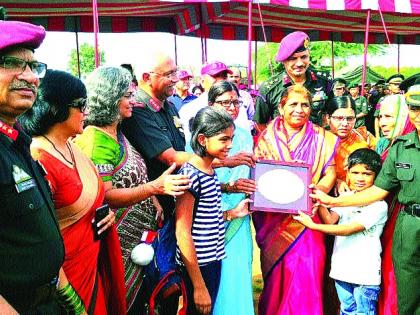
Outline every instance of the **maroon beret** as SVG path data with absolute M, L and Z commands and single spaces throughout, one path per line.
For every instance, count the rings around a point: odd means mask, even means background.
M 201 70 L 201 75 L 207 74 L 211 76 L 214 76 L 224 71 L 225 71 L 230 74 L 234 73 L 224 64 L 225 63 L 214 61 L 216 62 L 213 62 L 203 66 Z
M 305 33 L 300 31 L 296 31 L 289 34 L 282 39 L 280 43 L 278 52 L 276 56 L 275 60 L 279 62 L 284 62 L 292 55 L 296 52 L 307 50 L 309 46 L 309 36 Z
M 0 51 L 14 46 L 25 47 L 32 49 L 36 49 L 40 46 L 44 39 L 46 34 L 45 30 L 42 26 L 38 26 L 31 24 L 23 22 L 13 21 L 0 21 Z
M 178 71 L 178 78 L 181 80 L 188 78 L 193 78 L 193 76 L 185 70 L 182 70 Z

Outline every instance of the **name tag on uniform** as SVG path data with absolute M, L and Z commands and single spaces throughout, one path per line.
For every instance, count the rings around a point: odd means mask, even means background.
M 28 190 L 36 186 L 36 183 L 34 179 L 30 179 L 28 180 L 15 185 L 17 192 L 20 193 L 24 191 Z
M 34 179 L 22 169 L 18 166 L 13 164 L 12 169 L 13 167 L 12 175 L 15 182 L 15 186 L 18 193 L 20 193 L 36 186 L 36 183 Z
M 398 162 L 394 165 L 396 165 L 396 168 L 409 169 L 411 168 L 411 164 L 407 163 L 400 163 Z

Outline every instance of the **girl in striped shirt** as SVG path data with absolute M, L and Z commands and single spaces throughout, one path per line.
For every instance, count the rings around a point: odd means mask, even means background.
M 182 274 L 187 288 L 188 302 L 187 314 L 211 314 L 218 290 L 220 280 L 221 264 L 221 259 L 225 258 L 224 242 L 225 234 L 224 220 L 247 215 L 249 199 L 243 200 L 236 208 L 223 212 L 221 208 L 221 195 L 220 184 L 212 167 L 212 163 L 214 159 L 222 160 L 226 158 L 232 145 L 235 126 L 231 117 L 225 110 L 208 106 L 198 112 L 193 122 L 192 131 L 191 146 L 195 154 L 181 168 L 178 173 L 188 175 L 191 181 L 191 188 L 184 194 L 176 198 L 176 214 L 177 261 L 181 266 Z M 228 99 L 234 104 L 234 100 Z

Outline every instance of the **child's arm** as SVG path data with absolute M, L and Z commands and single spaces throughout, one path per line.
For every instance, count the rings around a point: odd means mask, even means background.
M 306 214 L 300 211 L 299 212 L 299 216 L 293 216 L 293 218 L 301 223 L 305 226 L 313 230 L 322 232 L 323 233 L 338 236 L 347 236 L 364 231 L 366 227 L 356 222 L 344 225 L 326 224 L 320 224 L 314 223 L 310 217 Z
M 176 237 L 181 254 L 181 256 L 193 285 L 194 298 L 194 302 L 198 311 L 203 314 L 209 314 L 211 309 L 211 299 L 199 268 L 195 246 L 192 237 L 191 232 L 193 217 L 194 196 L 188 191 L 176 198 L 175 222 L 176 224 Z
M 319 206 L 318 207 L 318 213 L 323 223 L 328 224 L 336 224 L 339 220 L 340 217 L 339 216 L 336 212 L 332 211 L 329 211 L 329 209 L 321 205 Z

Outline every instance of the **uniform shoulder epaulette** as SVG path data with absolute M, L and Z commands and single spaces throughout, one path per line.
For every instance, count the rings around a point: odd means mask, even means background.
M 399 136 L 394 139 L 394 142 L 400 141 L 407 142 L 405 141 L 410 141 L 411 143 L 411 139 L 410 134 L 407 134 Z
M 262 85 L 261 90 L 264 91 L 264 88 L 267 92 L 269 91 L 276 86 L 277 86 L 278 83 L 282 81 L 283 77 L 283 73 L 279 73 L 281 74 L 277 74 L 271 77 Z
M 328 80 L 332 80 L 332 78 L 330 74 L 331 73 L 321 71 L 317 71 L 316 73 L 315 71 L 316 76 L 321 79 Z

